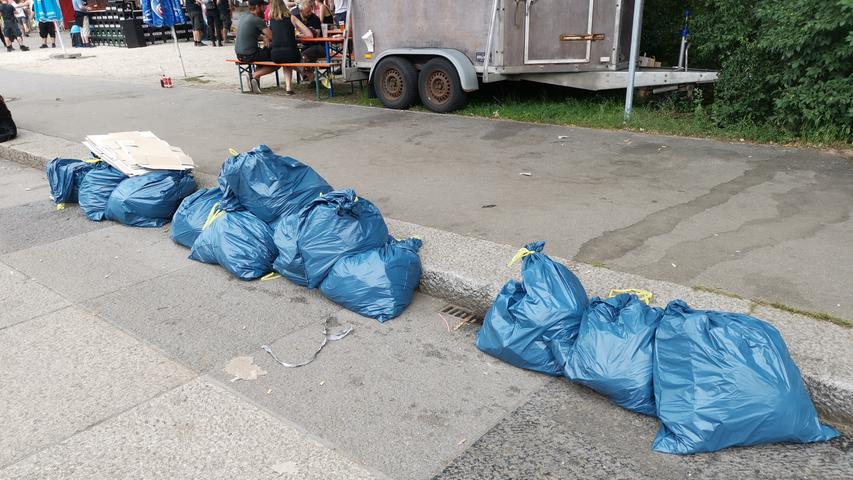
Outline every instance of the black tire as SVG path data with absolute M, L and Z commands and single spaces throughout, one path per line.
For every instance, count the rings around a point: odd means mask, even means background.
M 411 62 L 401 57 L 390 57 L 382 60 L 374 73 L 373 83 L 376 95 L 385 107 L 395 109 L 405 109 L 410 107 L 416 102 L 418 93 L 417 86 L 417 71 Z
M 425 107 L 434 112 L 445 113 L 459 109 L 465 104 L 466 96 L 462 88 L 458 73 L 452 63 L 444 58 L 434 58 L 425 64 L 419 75 L 418 85 L 421 100 Z

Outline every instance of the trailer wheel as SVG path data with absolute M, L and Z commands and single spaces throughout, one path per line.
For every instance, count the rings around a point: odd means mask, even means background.
M 376 94 L 385 107 L 395 109 L 406 109 L 413 105 L 417 99 L 417 71 L 411 62 L 401 57 L 390 57 L 383 60 L 375 70 L 373 82 Z
M 419 75 L 418 82 L 420 97 L 424 105 L 433 112 L 444 113 L 453 111 L 462 107 L 465 102 L 465 93 L 462 88 L 457 70 L 449 61 L 443 58 L 434 58 L 425 64 Z

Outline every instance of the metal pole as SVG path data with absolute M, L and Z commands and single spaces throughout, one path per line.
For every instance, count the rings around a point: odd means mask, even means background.
M 499 0 L 494 0 L 492 14 L 488 34 L 486 46 L 486 52 L 484 60 L 482 78 L 482 83 L 488 83 L 488 71 L 494 30 L 497 14 L 498 5 Z
M 681 31 L 681 40 L 679 56 L 678 61 L 678 69 L 686 71 L 685 61 L 685 57 L 687 38 L 689 34 L 689 29 L 688 25 L 689 17 L 689 10 L 685 10 L 684 17 L 684 22 L 683 27 Z
M 624 120 L 629 121 L 631 116 L 633 105 L 633 95 L 640 39 L 640 35 L 642 19 L 642 14 L 643 0 L 635 0 L 633 18 L 631 41 L 631 47 L 629 63 L 628 85 L 626 91 L 626 96 L 624 114 Z
M 57 21 L 53 21 L 55 28 L 56 36 L 59 41 L 63 54 L 63 56 L 67 55 L 66 48 L 62 39 L 62 36 L 60 31 L 59 26 Z
M 182 57 L 179 46 L 174 26 L 175 25 L 171 26 L 171 32 L 176 48 L 178 54 L 182 69 L 183 73 L 183 75 L 186 79 L 187 75 Z

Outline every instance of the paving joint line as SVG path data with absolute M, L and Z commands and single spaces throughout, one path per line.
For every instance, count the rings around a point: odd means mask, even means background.
M 228 384 L 208 373 L 201 375 L 206 381 L 217 385 L 234 394 L 237 398 L 254 406 L 263 412 L 269 415 L 283 424 L 298 431 L 317 444 L 339 455 L 348 461 L 363 468 L 371 473 L 376 475 L 381 479 L 392 479 L 389 475 L 371 466 L 369 466 L 351 457 L 349 453 L 328 439 L 312 432 L 303 425 L 294 421 L 291 419 L 255 400 Z
M 135 404 L 105 417 L 60 439 L 38 448 L 26 455 L 4 464 L 0 464 L 0 472 L 11 466 L 35 456 L 44 451 L 55 446 L 63 443 L 78 435 L 86 432 L 101 424 L 113 419 L 138 407 L 185 386 L 199 379 L 203 375 L 197 375 L 184 382 L 180 383 L 172 387 L 168 387 L 147 398 L 146 398 Z

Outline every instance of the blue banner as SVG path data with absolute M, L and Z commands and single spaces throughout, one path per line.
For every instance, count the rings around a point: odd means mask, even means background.
M 143 21 L 147 24 L 154 27 L 169 27 L 186 22 L 184 11 L 179 0 L 142 0 L 141 5 L 143 13 Z

